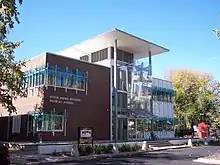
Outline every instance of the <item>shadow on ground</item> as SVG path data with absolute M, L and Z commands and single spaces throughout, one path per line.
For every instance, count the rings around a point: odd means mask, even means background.
M 119 156 L 112 158 L 98 158 L 93 160 L 80 162 L 79 161 L 73 162 L 76 163 L 78 165 L 86 165 L 90 164 L 95 165 L 93 164 L 99 165 L 103 164 L 108 165 L 114 164 L 121 165 L 126 165 L 124 164 L 131 165 L 137 164 L 140 165 L 150 165 L 156 163 L 166 164 L 171 161 L 193 161 L 191 160 L 196 159 L 200 156 L 194 155 L 195 156 L 187 155 L 178 155 L 174 153 L 168 153 L 170 152 L 162 153 L 158 153 L 154 152 L 156 153 L 145 153 L 133 155 L 125 157 L 123 156 Z M 153 162 L 155 163 L 152 163 Z

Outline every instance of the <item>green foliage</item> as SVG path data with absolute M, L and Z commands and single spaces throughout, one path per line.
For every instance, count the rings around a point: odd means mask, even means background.
M 15 23 L 19 23 L 19 19 L 18 18 L 19 12 L 17 11 L 17 7 L 16 0 L 1 0 L 0 3 L 0 103 L 3 107 L 7 109 L 9 113 L 17 112 L 16 111 L 16 109 L 13 104 L 13 100 L 19 97 L 17 96 L 22 97 L 26 96 L 26 90 L 24 86 L 24 82 L 25 82 L 23 73 L 21 70 L 24 65 L 25 67 L 25 61 L 17 61 L 15 60 L 14 51 L 19 45 L 20 47 L 20 42 L 13 42 L 8 40 L 7 37 L 7 33 L 8 35 L 10 29 L 14 28 Z M 22 0 L 18 0 L 18 4 L 22 4 Z
M 118 151 L 119 149 L 119 152 L 131 152 L 138 151 L 142 148 L 140 146 L 136 144 L 132 146 L 128 144 L 123 144 L 119 147 Z
M 113 145 L 109 144 L 110 145 L 105 145 L 95 146 L 94 149 L 94 153 L 97 154 L 111 154 L 112 153 Z
M 139 145 L 136 144 L 132 146 L 132 151 L 137 151 L 141 150 L 142 147 Z
M 204 144 L 204 142 L 202 141 L 196 141 L 192 142 L 192 145 L 195 146 L 203 146 Z
M 220 87 L 219 83 L 215 81 L 213 77 L 210 74 L 194 72 L 186 70 L 175 70 L 170 72 L 169 80 L 173 82 L 174 88 L 176 94 L 174 100 L 174 109 L 175 117 L 181 120 L 185 120 L 185 124 L 189 129 L 191 121 L 198 122 L 202 120 L 207 121 L 211 123 L 219 116 L 219 112 L 218 112 L 220 100 L 219 93 L 220 95 Z
M 219 38 L 220 40 L 220 31 L 216 29 L 213 29 L 213 31 L 216 35 L 218 40 Z
M 92 154 L 93 152 L 93 147 L 90 145 L 80 145 L 79 148 L 79 155 L 82 156 L 87 156 Z

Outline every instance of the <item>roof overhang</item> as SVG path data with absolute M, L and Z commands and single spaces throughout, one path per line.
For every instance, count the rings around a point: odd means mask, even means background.
M 115 41 L 116 39 L 117 41 L 117 45 L 118 49 L 128 52 L 132 53 L 134 54 L 134 58 L 137 59 L 141 58 L 148 57 L 149 53 L 149 51 L 151 51 L 151 55 L 156 55 L 169 51 L 169 50 L 163 47 L 143 39 L 130 34 L 125 32 L 118 29 L 113 29 L 112 31 L 106 32 L 95 37 L 78 44 L 74 45 L 70 48 L 67 49 L 69 49 L 76 50 L 83 53 L 84 54 L 88 54 L 111 46 L 114 47 Z

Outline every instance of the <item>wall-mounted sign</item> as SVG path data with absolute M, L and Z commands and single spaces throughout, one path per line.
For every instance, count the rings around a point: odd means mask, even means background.
M 83 127 L 79 127 L 78 130 L 78 144 L 92 144 L 93 146 L 93 129 L 91 128 Z
M 92 136 L 92 130 L 90 129 L 84 129 L 86 128 L 80 130 L 80 137 L 83 138 L 91 138 Z
M 49 99 L 51 103 L 60 104 L 72 104 L 81 102 L 81 99 L 69 97 L 57 96 L 49 96 Z

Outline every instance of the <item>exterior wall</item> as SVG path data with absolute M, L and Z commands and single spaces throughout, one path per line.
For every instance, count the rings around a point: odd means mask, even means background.
M 154 114 L 160 118 L 165 118 L 173 120 L 174 116 L 174 106 L 172 102 L 156 101 L 154 99 L 153 104 L 153 110 Z M 153 86 L 158 87 L 169 89 L 173 89 L 173 87 L 172 83 L 166 80 L 159 79 L 157 78 L 153 78 Z M 170 130 L 172 131 L 155 131 L 155 134 L 160 138 L 173 138 L 175 133 L 174 134 L 174 130 Z
M 56 56 L 48 54 L 47 57 L 47 62 L 51 65 L 57 65 L 60 67 L 64 67 L 68 66 L 69 69 L 78 69 L 82 71 L 88 71 L 88 93 L 83 92 L 79 91 L 77 92 L 74 90 L 69 90 L 65 91 L 65 89 L 61 88 L 56 88 L 56 92 L 53 87 L 49 87 L 48 90 L 45 90 L 44 99 L 44 109 L 47 111 L 53 110 L 55 108 L 56 111 L 64 111 L 65 108 L 68 114 L 67 125 L 67 133 L 66 137 L 60 136 L 59 133 L 57 139 L 61 139 L 68 140 L 72 139 L 76 140 L 77 136 L 77 129 L 79 126 L 92 127 L 94 128 L 94 138 L 101 140 L 107 140 L 110 138 L 109 129 L 109 109 L 110 105 L 109 100 L 110 93 L 109 84 L 110 80 L 109 79 L 109 68 L 104 67 L 91 64 L 76 60 L 71 60 L 67 58 L 61 58 L 60 56 Z M 82 100 L 73 104 L 75 105 L 65 104 L 58 104 L 50 102 L 50 96 L 70 97 L 73 98 Z M 48 135 L 48 140 L 50 137 Z
M 171 118 L 175 117 L 173 115 L 173 103 L 171 102 L 155 101 L 154 102 L 154 114 L 158 115 L 160 117 Z M 153 78 L 153 86 L 158 87 L 169 89 L 173 89 L 172 83 L 166 80 L 155 78 Z
M 57 53 L 58 54 L 62 56 L 76 59 L 80 59 L 80 57 L 86 55 L 84 54 L 88 54 L 87 53 L 77 49 L 74 49 L 74 47 L 70 47 L 70 48 L 65 49 Z
M 30 111 L 36 110 L 36 107 L 42 108 L 42 112 L 48 114 L 53 111 L 57 113 L 67 113 L 67 119 L 62 131 L 51 131 L 40 130 L 43 141 L 56 141 L 61 140 L 70 141 L 77 140 L 79 126 L 84 127 L 93 127 L 94 131 L 93 133 L 96 140 L 110 140 L 110 89 L 110 70 L 109 68 L 82 61 L 48 53 L 32 59 L 27 65 L 27 68 L 24 68 L 24 71 L 34 70 L 38 67 L 49 64 L 49 66 L 58 66 L 62 68 L 68 67 L 69 70 L 80 70 L 78 71 L 88 72 L 87 91 L 83 91 L 72 89 L 65 87 L 52 86 L 48 84 L 49 74 L 44 85 L 29 87 L 28 90 L 28 98 L 19 98 L 13 103 L 16 105 L 18 114 L 26 114 Z M 27 117 L 22 118 L 20 134 L 12 134 L 12 119 L 10 119 L 9 140 L 13 139 L 17 141 L 24 140 L 33 140 L 38 138 L 35 132 L 35 137 L 33 133 L 27 134 L 28 115 L 22 115 Z M 6 140 L 8 128 L 4 127 L 5 129 L 0 129 L 0 140 Z M 7 126 L 8 117 L 0 117 L 0 124 Z M 62 99 L 67 99 L 70 101 L 66 102 L 62 101 Z M 6 110 L 4 110 L 4 114 L 7 115 Z

